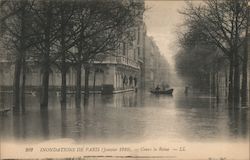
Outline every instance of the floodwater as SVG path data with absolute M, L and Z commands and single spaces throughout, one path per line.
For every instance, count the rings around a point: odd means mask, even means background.
M 89 104 L 76 109 L 74 102 L 74 95 L 68 95 L 67 100 L 67 108 L 61 111 L 60 100 L 55 93 L 51 93 L 48 111 L 40 111 L 38 96 L 26 95 L 26 110 L 24 114 L 18 115 L 10 113 L 4 116 L 0 116 L 0 132 L 2 140 L 24 141 L 35 140 L 40 141 L 64 138 L 69 138 L 79 142 L 99 142 L 103 143 L 107 142 L 111 143 L 120 142 L 139 142 L 145 140 L 155 140 L 164 138 L 174 142 L 183 141 L 197 142 L 208 141 L 216 142 L 220 141 L 225 142 L 229 141 L 232 142 L 249 142 L 249 109 L 230 108 L 222 99 L 220 103 L 217 103 L 215 98 L 204 95 L 192 93 L 184 96 L 183 89 L 175 89 L 173 96 L 160 95 L 156 96 L 146 91 L 142 93 L 140 91 L 123 93 L 111 95 L 90 95 L 88 103 Z M 1 106 L 11 106 L 11 95 L 2 94 L 2 101 Z

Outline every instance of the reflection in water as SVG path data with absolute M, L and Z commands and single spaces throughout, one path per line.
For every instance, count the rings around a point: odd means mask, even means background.
M 245 111 L 245 109 L 230 109 L 229 112 L 229 117 L 230 121 L 229 122 L 231 134 L 235 137 L 238 137 L 236 136 L 247 138 L 248 132 L 249 127 L 244 124 L 248 121 L 249 121 L 248 118 L 248 112 Z
M 0 122 L 1 136 L 6 139 L 26 140 L 31 139 L 42 140 L 60 138 L 71 138 L 77 141 L 98 142 L 109 142 L 113 141 L 132 142 L 145 139 L 150 139 L 165 138 L 178 140 L 199 141 L 213 141 L 224 140 L 226 141 L 249 140 L 249 122 L 248 109 L 236 109 L 230 108 L 223 102 L 217 103 L 215 98 L 206 96 L 191 94 L 186 95 L 182 92 L 176 91 L 174 96 L 154 95 L 147 92 L 132 92 L 110 95 L 91 95 L 87 100 L 82 98 L 82 104 L 78 109 L 75 105 L 74 100 L 74 96 L 68 95 L 66 105 L 60 104 L 60 98 L 51 93 L 48 111 L 40 111 L 37 97 L 27 98 L 25 114 L 18 115 L 14 114 L 9 114 L 6 116 L 0 116 Z M 9 105 L 8 95 L 1 99 L 4 105 Z
M 67 124 L 67 115 L 66 111 L 67 113 L 66 109 L 62 108 L 64 109 L 61 109 L 61 136 L 62 138 L 66 138 L 67 136 L 66 128 Z M 64 105 L 61 107 L 66 107 Z
M 74 130 L 72 132 L 76 135 L 74 136 L 76 139 L 80 139 L 81 137 L 81 129 L 83 125 L 82 117 L 81 108 L 77 108 L 75 111 L 76 118 L 75 121 L 74 126 Z
M 22 128 L 21 122 L 22 120 L 20 115 L 19 114 L 15 114 L 15 116 L 13 116 L 13 131 L 14 135 L 17 139 L 21 138 L 21 131 L 22 133 L 21 126 Z
M 49 117 L 48 110 L 42 110 L 44 111 L 40 111 L 41 124 L 42 134 L 45 139 L 48 139 L 49 137 L 49 125 L 50 127 L 49 121 Z

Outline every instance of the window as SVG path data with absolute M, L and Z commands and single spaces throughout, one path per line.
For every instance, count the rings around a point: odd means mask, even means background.
M 123 52 L 122 50 L 124 56 L 125 54 L 126 56 L 126 45 L 123 41 Z

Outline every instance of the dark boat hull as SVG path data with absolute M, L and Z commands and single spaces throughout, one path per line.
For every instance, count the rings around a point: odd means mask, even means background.
M 172 95 L 173 91 L 173 89 L 170 89 L 166 90 L 163 91 L 161 90 L 159 91 L 153 90 L 149 91 L 154 94 L 163 94 Z

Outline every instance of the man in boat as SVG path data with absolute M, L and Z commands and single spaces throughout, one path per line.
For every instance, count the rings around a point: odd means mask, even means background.
M 154 89 L 157 91 L 161 90 L 160 89 L 159 85 L 156 85 L 158 86 Z

